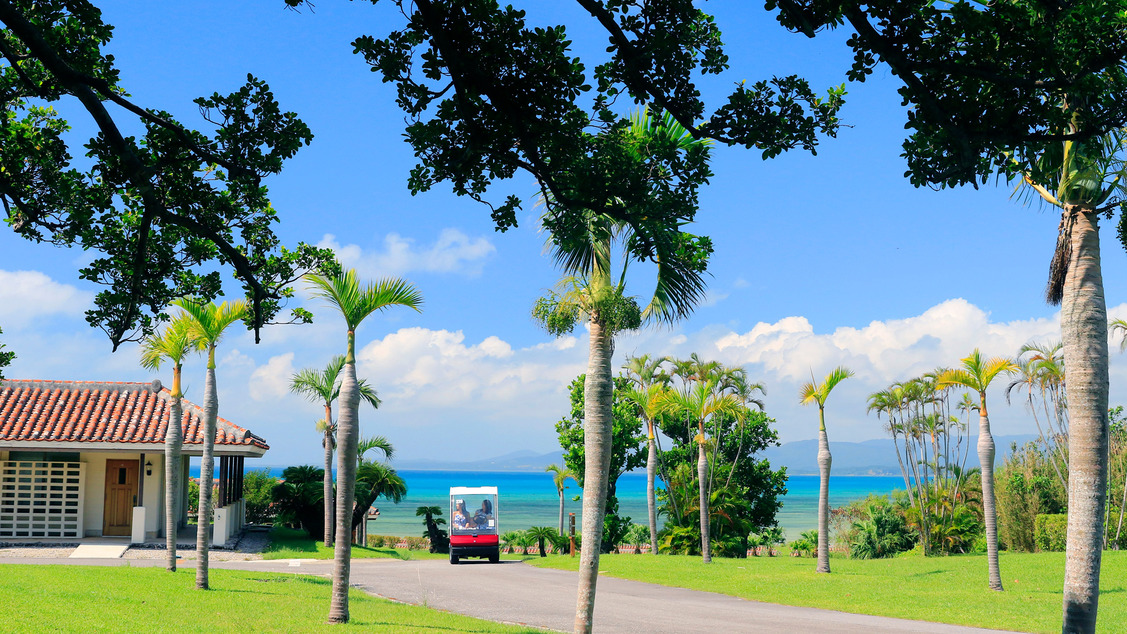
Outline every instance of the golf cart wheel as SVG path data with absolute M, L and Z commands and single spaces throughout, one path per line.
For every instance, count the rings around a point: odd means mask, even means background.
M 454 565 L 460 564 L 459 563 L 459 557 L 455 555 L 451 554 L 450 557 L 450 563 Z
M 493 554 L 489 555 L 489 559 L 490 563 L 499 563 L 499 556 L 498 552 Z

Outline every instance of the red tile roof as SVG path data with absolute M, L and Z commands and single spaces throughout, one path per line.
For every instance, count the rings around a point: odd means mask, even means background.
M 137 383 L 15 380 L 2 380 L 0 384 L 0 442 L 17 441 L 40 442 L 46 441 L 163 444 L 171 407 L 170 390 L 161 386 L 160 382 Z M 222 418 L 218 418 L 215 444 L 223 447 L 252 446 L 264 450 L 270 448 L 262 438 Z M 202 408 L 183 398 L 183 417 L 184 443 L 202 445 L 203 438 Z

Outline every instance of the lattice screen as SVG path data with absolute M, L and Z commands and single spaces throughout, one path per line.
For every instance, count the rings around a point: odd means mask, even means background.
M 78 462 L 28 462 L 0 461 L 0 538 L 79 538 L 83 536 L 83 489 L 85 464 Z

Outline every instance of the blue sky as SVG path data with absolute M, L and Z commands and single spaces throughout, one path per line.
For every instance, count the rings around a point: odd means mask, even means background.
M 280 218 L 279 233 L 288 244 L 302 240 L 332 247 L 365 277 L 402 276 L 417 284 L 427 300 L 422 314 L 397 309 L 367 320 L 358 333 L 359 368 L 386 400 L 380 411 L 361 411 L 362 432 L 388 435 L 404 458 L 480 458 L 519 449 L 555 450 L 554 422 L 568 410 L 566 384 L 586 366 L 586 334 L 553 341 L 528 317 L 532 301 L 558 278 L 543 250 L 533 217 L 534 184 L 526 175 L 495 187 L 495 200 L 513 192 L 528 201 L 519 229 L 495 234 L 486 208 L 439 188 L 413 197 L 404 185 L 414 156 L 402 139 L 403 116 L 393 103 L 393 91 L 352 54 L 349 42 L 360 34 L 384 35 L 401 20 L 388 4 L 318 2 L 314 12 L 284 11 L 281 2 L 218 2 L 102 3 L 106 21 L 118 27 L 111 45 L 125 87 L 139 104 L 171 111 L 187 125 L 200 125 L 192 98 L 236 89 L 250 72 L 270 83 L 283 107 L 301 114 L 317 138 L 268 183 Z M 914 188 L 906 181 L 900 152 L 905 116 L 893 78 L 881 67 L 867 84 L 849 84 L 842 131 L 812 156 L 799 150 L 767 162 L 743 148 L 717 148 L 694 231 L 711 236 L 715 246 L 708 299 L 690 319 L 671 329 L 649 329 L 620 339 L 615 362 L 632 353 L 700 355 L 746 366 L 768 389 L 766 405 L 784 441 L 815 437 L 817 413 L 797 406 L 798 384 L 843 362 L 858 373 L 835 392 L 828 414 L 831 440 L 862 440 L 881 436 L 880 422 L 865 414 L 865 396 L 891 383 L 958 360 L 979 345 L 987 355 L 1012 355 L 1023 342 L 1059 339 L 1058 312 L 1041 299 L 1059 218 L 1053 210 L 1012 199 L 1006 184 L 941 191 Z M 83 380 L 150 380 L 154 375 L 139 368 L 135 345 L 111 355 L 108 340 L 81 319 L 96 289 L 78 280 L 77 269 L 90 256 L 29 243 L 0 231 L 0 323 L 5 344 L 19 355 L 8 377 Z M 330 312 L 309 301 L 318 318 L 313 326 L 269 328 L 261 345 L 237 331 L 220 348 L 221 415 L 264 436 L 272 444 L 269 464 L 317 462 L 320 448 L 313 424 L 321 411 L 284 390 L 294 369 L 321 366 L 344 346 L 343 324 Z M 797 72 L 820 89 L 841 83 L 850 59 L 842 33 L 811 40 L 784 32 L 762 9 L 712 4 L 724 34 L 733 70 L 702 85 L 714 103 L 736 82 Z M 566 23 L 580 53 L 598 56 L 604 38 L 566 3 L 530 3 L 530 23 Z M 1122 281 L 1127 261 L 1110 222 L 1105 222 L 1102 264 L 1111 315 L 1127 317 Z M 1033 424 L 1019 406 L 1001 406 L 1001 388 L 992 392 L 995 433 L 1031 433 Z M 1124 402 L 1127 365 L 1113 352 L 1112 404 Z M 200 360 L 186 367 L 189 399 L 200 399 L 204 366 Z M 73 115 L 76 140 L 89 136 L 90 125 Z M 646 292 L 643 274 L 633 292 Z

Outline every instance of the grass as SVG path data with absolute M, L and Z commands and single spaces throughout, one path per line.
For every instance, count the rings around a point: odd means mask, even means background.
M 0 595 L 13 599 L 0 603 L 0 620 L 6 632 L 85 631 L 238 632 L 335 632 L 376 629 L 381 631 L 437 634 L 444 632 L 503 633 L 540 632 L 532 628 L 511 626 L 371 597 L 355 590 L 350 595 L 350 624 L 342 626 L 326 624 L 332 582 L 319 577 L 212 569 L 209 574 L 213 590 L 195 591 L 195 569 L 186 568 L 172 574 L 160 568 L 98 567 L 38 565 L 4 565 L 0 571 Z
M 335 549 L 324 546 L 323 541 L 310 538 L 303 530 L 274 527 L 270 532 L 271 543 L 263 553 L 263 559 L 333 559 Z M 352 559 L 369 558 L 425 559 L 434 558 L 447 558 L 447 555 L 430 553 L 424 550 L 413 550 L 389 548 L 372 548 L 352 545 Z
M 726 594 L 756 601 L 831 609 L 848 612 L 1001 629 L 1038 632 L 1060 632 L 1065 553 L 1002 553 L 999 558 L 1005 592 L 988 591 L 986 556 L 978 555 L 927 558 L 916 556 L 867 561 L 833 557 L 829 576 L 815 573 L 815 559 L 787 557 L 736 559 L 716 559 L 707 566 L 696 556 L 602 555 L 599 573 L 616 577 Z M 1102 564 L 1098 632 L 1121 631 L 1127 619 L 1127 552 L 1105 551 Z M 531 557 L 528 564 L 567 570 L 578 570 L 578 557 L 555 556 L 544 559 Z

